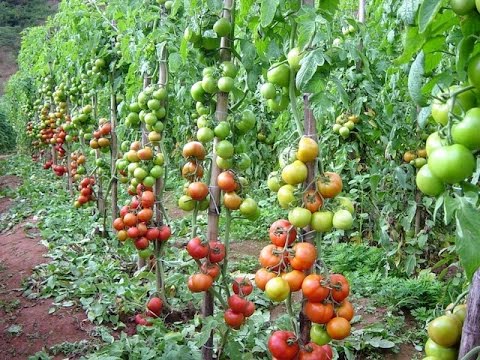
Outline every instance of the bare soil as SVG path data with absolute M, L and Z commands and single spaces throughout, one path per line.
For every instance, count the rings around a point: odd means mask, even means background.
M 49 299 L 29 299 L 23 296 L 22 282 L 32 274 L 32 268 L 49 261 L 45 256 L 47 249 L 39 243 L 40 238 L 33 228 L 28 229 L 21 223 L 6 233 L 0 233 L 0 359 L 26 359 L 31 355 L 43 349 L 65 342 L 75 342 L 90 338 L 88 331 L 91 327 L 83 311 L 79 309 L 60 309 L 52 314 L 48 314 L 53 302 Z M 20 178 L 9 176 L 0 177 L 0 188 L 7 186 L 13 188 L 22 183 Z M 0 215 L 8 209 L 11 200 L 4 198 L 0 198 Z M 28 219 L 29 224 L 35 221 Z

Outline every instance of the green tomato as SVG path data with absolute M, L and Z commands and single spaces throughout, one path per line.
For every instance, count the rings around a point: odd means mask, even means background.
M 202 115 L 197 119 L 196 123 L 199 128 L 208 127 L 210 125 L 210 121 L 208 117 L 204 115 Z
M 290 69 L 288 65 L 286 64 L 275 64 L 268 70 L 267 75 L 267 81 L 282 87 L 287 87 L 289 86 L 290 78 Z
M 283 209 L 286 209 L 295 204 L 297 200 L 294 194 L 294 192 L 295 188 L 291 185 L 287 184 L 280 187 L 277 193 L 277 199 L 280 205 Z
M 473 85 L 478 89 L 480 89 L 480 53 L 478 53 L 469 60 L 467 72 L 469 83 Z M 477 9 L 480 8 L 480 1 L 476 0 Z
M 350 132 L 349 128 L 345 126 L 341 126 L 339 130 L 339 133 L 341 137 L 345 139 L 349 137 L 350 133 Z
M 286 166 L 282 169 L 281 176 L 284 182 L 291 185 L 296 185 L 304 182 L 307 178 L 308 174 L 308 170 L 306 165 L 302 162 L 296 159 L 293 163 Z
M 320 346 L 327 344 L 331 341 L 331 337 L 328 334 L 326 330 L 322 325 L 316 324 L 312 324 L 310 331 L 310 335 L 311 341 Z
M 456 345 L 460 342 L 461 334 L 461 324 L 455 316 L 451 315 L 445 315 L 437 318 L 432 321 L 428 324 L 428 334 L 429 338 L 433 340 L 437 344 L 441 346 L 447 347 L 451 347 Z
M 216 159 L 216 163 L 219 168 L 223 170 L 227 170 L 233 167 L 233 158 L 225 159 L 219 156 L 217 156 Z
M 154 165 L 150 171 L 149 173 L 150 175 L 151 176 L 156 179 L 161 178 L 164 174 L 164 169 L 162 166 L 158 165 Z
M 226 77 L 235 78 L 238 72 L 238 70 L 234 64 L 230 61 L 224 61 L 220 66 L 220 67 L 222 71 L 222 75 Z
M 453 11 L 458 15 L 466 15 L 475 9 L 475 0 L 450 0 L 450 7 L 451 5 Z
M 353 224 L 353 217 L 351 213 L 347 210 L 343 209 L 339 210 L 334 213 L 332 223 L 333 221 L 333 226 L 337 229 L 344 230 L 348 230 L 352 228 Z
M 156 99 L 150 99 L 149 101 L 148 99 L 147 105 L 148 109 L 153 110 L 151 111 L 158 110 L 162 107 L 162 106 L 160 101 Z
M 204 144 L 209 142 L 212 141 L 215 135 L 213 130 L 208 127 L 202 127 L 198 129 L 197 134 L 197 140 Z
M 147 176 L 143 179 L 142 183 L 144 186 L 149 187 L 153 187 L 155 185 L 156 179 L 152 176 Z
M 294 226 L 299 228 L 303 228 L 309 225 L 311 221 L 311 218 L 312 214 L 308 209 L 300 207 L 296 207 L 289 211 L 288 218 L 289 222 Z
M 138 167 L 134 170 L 133 175 L 138 182 L 140 182 L 148 176 L 148 172 L 144 169 L 140 167 Z
M 163 166 L 165 162 L 164 156 L 163 153 L 157 153 L 153 160 L 153 163 L 156 165 Z
M 431 339 L 429 338 L 426 343 L 425 346 L 425 352 L 427 356 L 431 356 L 440 360 L 456 360 L 458 355 L 458 352 L 456 348 L 449 348 L 441 346 L 437 344 Z
M 343 126 L 339 124 L 334 124 L 332 128 L 332 129 L 334 133 L 338 133 L 339 135 L 340 130 Z
M 267 100 L 267 105 L 269 109 L 275 112 L 278 112 L 283 111 L 287 108 L 289 103 L 289 99 L 288 95 L 282 95 L 282 96 L 272 99 Z
M 476 105 L 476 94 L 474 90 L 470 90 L 461 93 L 456 96 L 455 103 L 452 107 L 453 102 L 453 98 L 448 98 L 445 104 L 436 99 L 432 103 L 432 116 L 436 122 L 440 124 L 445 126 L 448 122 L 448 115 L 449 111 L 458 116 L 460 116 L 465 112 Z M 454 85 L 449 88 L 447 92 L 439 95 L 441 97 L 449 96 L 463 88 L 463 87 L 458 85 Z
M 151 113 L 147 113 L 145 116 L 144 120 L 147 125 L 151 125 L 151 126 L 155 125 L 155 124 L 158 120 L 158 118 L 154 115 L 156 114 Z
M 241 204 L 239 209 L 240 213 L 246 217 L 254 215 L 257 211 L 258 207 L 257 203 L 254 199 L 250 198 L 246 198 Z
M 231 31 L 232 27 L 230 22 L 225 18 L 222 17 L 218 20 L 217 20 L 213 26 L 213 29 L 215 32 L 219 37 L 223 37 L 229 35 Z
M 292 48 L 289 52 L 287 56 L 287 60 L 290 67 L 293 71 L 297 71 L 301 68 L 300 62 L 303 56 L 301 55 L 301 51 L 297 46 L 296 48 Z
M 465 116 L 461 122 L 457 124 L 452 127 L 452 138 L 455 143 L 463 145 L 471 150 L 480 150 L 480 108 L 473 108 L 468 110 Z
M 217 83 L 218 88 L 221 92 L 225 92 L 227 93 L 233 90 L 234 86 L 234 82 L 233 78 L 224 76 L 222 76 L 218 81 L 218 85 Z
M 215 136 L 222 140 L 228 137 L 229 136 L 231 131 L 229 123 L 226 121 L 222 121 L 218 123 L 214 130 L 214 132 Z
M 238 155 L 238 157 L 235 162 L 236 163 L 236 167 L 240 170 L 243 171 L 247 170 L 250 166 L 251 164 L 251 160 L 247 153 L 242 153 Z
M 199 81 L 192 85 L 190 92 L 192 97 L 195 101 L 202 101 L 204 96 L 205 92 L 202 86 L 202 81 Z
M 213 67 L 205 67 L 202 71 L 202 76 L 205 77 L 209 76 L 213 76 L 213 75 L 215 72 L 215 68 Z
M 353 215 L 354 211 L 354 205 L 352 201 L 347 197 L 337 196 L 336 198 L 335 196 L 335 201 L 337 204 L 339 209 L 344 209 L 348 211 Z
M 280 188 L 282 185 L 281 177 L 279 175 L 277 171 L 274 171 L 269 174 L 267 182 L 267 185 L 271 192 L 278 192 Z
M 459 144 L 453 144 L 455 145 L 445 146 L 437 149 L 429 156 L 428 165 L 433 175 L 437 177 L 441 181 L 445 182 L 449 184 L 454 184 L 464 180 L 472 175 L 476 166 L 476 161 L 471 151 L 464 146 Z
M 241 120 L 235 124 L 236 128 L 239 130 L 242 135 L 255 127 L 256 119 L 254 114 L 251 110 L 247 109 L 243 111 Z
M 215 151 L 217 155 L 224 159 L 229 159 L 233 157 L 234 153 L 234 147 L 232 143 L 227 140 L 224 140 L 220 141 L 216 144 Z
M 215 94 L 218 90 L 217 84 L 217 80 L 212 76 L 210 75 L 206 75 L 208 76 L 204 76 L 201 83 L 202 83 L 202 87 L 205 92 L 211 94 Z
M 178 205 L 181 210 L 186 211 L 192 211 L 195 207 L 195 203 L 196 203 L 190 196 L 186 195 L 182 195 L 179 199 L 178 201 Z
M 281 277 L 275 277 L 267 282 L 265 288 L 265 293 L 268 298 L 273 301 L 278 302 L 282 301 L 286 299 L 290 293 L 290 288 L 288 282 Z
M 435 150 L 446 145 L 447 145 L 447 143 L 446 139 L 441 138 L 439 133 L 437 132 L 433 132 L 435 133 L 430 134 L 427 139 L 426 142 L 426 148 L 427 156 L 430 156 L 433 152 Z
M 266 99 L 275 99 L 276 95 L 276 91 L 275 87 L 272 83 L 266 82 L 261 86 L 260 91 L 261 95 Z
M 157 90 L 155 90 L 152 94 L 153 98 L 157 99 L 158 100 L 162 101 L 167 99 L 167 92 L 166 88 L 162 87 Z
M 132 112 L 139 113 L 141 110 L 141 108 L 139 104 L 137 103 L 139 102 L 132 102 L 128 107 L 128 109 Z

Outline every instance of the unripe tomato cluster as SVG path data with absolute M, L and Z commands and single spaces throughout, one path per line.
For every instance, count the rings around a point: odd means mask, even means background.
M 341 230 L 348 230 L 352 228 L 354 208 L 352 201 L 346 197 L 338 196 L 344 187 L 341 177 L 333 172 L 326 172 L 319 175 L 315 181 L 315 188 L 303 190 L 302 184 L 306 181 L 308 173 L 306 163 L 315 160 L 318 155 L 318 145 L 316 141 L 307 137 L 302 137 L 296 150 L 288 147 L 282 154 L 280 158 L 281 172 L 271 172 L 267 183 L 270 190 L 277 193 L 277 199 L 281 207 L 289 210 L 288 219 L 294 227 L 302 228 L 308 226 L 318 232 L 328 232 L 335 228 Z M 327 199 L 335 199 L 330 205 L 334 208 L 335 212 L 326 209 Z
M 253 286 L 248 278 L 237 277 L 233 282 L 232 286 L 233 294 L 228 299 L 228 307 L 224 314 L 225 323 L 232 328 L 239 329 L 244 322 L 246 318 L 250 317 L 255 312 L 255 306 L 252 301 L 248 301 L 245 297 L 251 294 L 253 290 Z
M 110 144 L 111 122 L 104 118 L 100 118 L 99 121 L 99 125 L 98 129 L 93 132 L 93 139 L 91 139 L 89 144 L 92 149 L 100 149 L 104 151 L 110 150 Z
M 460 183 L 471 177 L 476 168 L 476 159 L 473 153 L 480 149 L 480 109 L 475 90 L 463 91 L 462 86 L 453 86 L 443 93 L 436 96 L 446 102 L 435 99 L 432 104 L 432 117 L 438 124 L 447 128 L 451 125 L 451 144 L 443 130 L 430 134 L 426 141 L 426 153 L 428 157 L 427 163 L 418 172 L 416 178 L 417 187 L 426 195 L 437 196 L 445 191 L 446 186 Z M 476 77 L 477 71 L 469 72 L 469 77 Z M 457 122 L 453 119 L 458 117 L 462 120 Z M 480 90 L 480 81 L 477 86 Z
M 190 256 L 198 262 L 200 273 L 196 273 L 190 276 L 188 280 L 188 288 L 193 292 L 200 292 L 207 291 L 212 285 L 219 275 L 221 270 L 219 263 L 223 261 L 225 257 L 225 248 L 224 244 L 218 241 L 207 242 L 200 237 L 193 237 L 187 244 L 186 249 Z
M 427 162 L 427 154 L 426 149 L 419 149 L 417 150 L 410 150 L 406 151 L 403 155 L 403 160 L 405 163 L 409 163 L 411 165 L 415 166 L 415 168 L 419 169 L 424 166 Z
M 155 202 L 155 196 L 151 188 L 138 183 L 137 188 L 137 195 L 132 197 L 128 204 L 122 207 L 120 213 L 120 217 L 116 218 L 113 223 L 114 230 L 118 230 L 117 237 L 121 242 L 131 239 L 142 257 L 149 257 L 151 253 L 148 249 L 151 241 L 167 241 L 171 235 L 171 231 L 169 226 L 165 225 L 158 227 L 154 224 L 153 217 L 154 214 L 153 209 Z
M 72 177 L 72 181 L 75 182 L 79 180 L 81 176 L 85 174 L 86 172 L 85 166 L 86 158 L 82 153 L 76 152 L 72 152 L 71 156 L 70 171 L 70 176 Z
M 423 360 L 434 360 L 438 359 L 445 360 L 456 360 L 458 356 L 458 348 L 461 340 L 463 324 L 465 319 L 467 309 L 465 304 L 461 304 L 452 308 L 451 306 L 447 307 L 446 314 L 436 318 L 429 323 L 427 328 L 429 337 L 425 345 L 425 353 L 427 357 Z
M 154 145 L 159 144 L 162 137 L 162 133 L 165 126 L 163 122 L 166 116 L 166 103 L 168 96 L 167 89 L 164 87 L 156 84 L 148 86 L 138 94 L 136 101 L 130 103 L 129 108 L 129 112 L 124 121 L 125 125 L 132 128 L 138 128 L 142 122 L 145 124 L 145 128 L 149 131 L 148 136 L 148 140 Z
M 260 88 L 260 92 L 266 101 L 268 108 L 272 111 L 277 112 L 285 110 L 290 102 L 289 97 L 290 73 L 293 72 L 297 72 L 300 68 L 300 62 L 303 57 L 300 48 L 292 48 L 287 56 L 287 63 L 282 62 L 274 64 L 267 70 L 266 81 Z
M 343 113 L 336 118 L 335 123 L 332 128 L 333 131 L 338 134 L 343 138 L 345 139 L 349 137 L 351 132 L 355 127 L 355 126 L 360 120 L 360 118 L 356 115 L 350 115 Z
M 121 147 L 123 151 L 125 151 L 122 158 L 116 161 L 116 168 L 121 176 L 119 180 L 123 183 L 127 183 L 130 177 L 130 184 L 128 188 L 129 195 L 136 195 L 138 185 L 140 184 L 148 188 L 152 188 L 158 179 L 164 176 L 164 155 L 160 152 L 155 154 L 153 148 L 149 146 L 142 147 L 141 142 L 135 141 L 128 145 L 128 142 L 124 142 Z
M 72 121 L 73 127 L 84 140 L 88 141 L 92 139 L 92 134 L 95 128 L 96 122 L 93 116 L 93 106 L 89 104 L 82 107 L 79 112 L 72 116 Z
M 221 17 L 216 21 L 214 16 L 202 18 L 203 22 L 198 28 L 191 27 L 187 27 L 184 32 L 183 38 L 197 48 L 201 49 L 206 53 L 210 52 L 219 48 L 220 44 L 220 38 L 229 36 L 231 32 L 232 26 L 231 22 L 228 19 Z M 202 35 L 199 30 L 202 29 L 210 29 L 214 30 L 205 32 Z M 168 11 L 167 3 L 170 3 L 170 8 L 173 1 L 167 1 L 165 3 L 165 7 Z M 156 0 L 160 2 L 164 0 Z
M 94 195 L 93 185 L 95 184 L 95 179 L 92 177 L 86 177 L 80 182 L 79 187 L 80 194 L 74 204 L 75 207 L 78 208 L 82 206 L 90 201 L 94 201 L 95 200 Z
M 135 323 L 138 325 L 148 326 L 152 326 L 151 319 L 158 318 L 161 314 L 163 307 L 163 301 L 158 297 L 153 297 L 149 299 L 146 305 L 145 314 L 136 314 L 135 319 Z

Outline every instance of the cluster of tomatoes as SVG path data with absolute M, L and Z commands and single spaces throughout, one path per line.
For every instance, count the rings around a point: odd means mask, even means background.
M 317 142 L 309 137 L 301 137 L 297 149 L 289 148 L 280 157 L 281 172 L 271 172 L 267 184 L 270 190 L 277 193 L 277 198 L 281 207 L 289 210 L 288 219 L 294 227 L 301 228 L 309 226 L 317 232 L 327 232 L 335 228 L 341 230 L 348 230 L 352 228 L 354 208 L 352 201 L 346 197 L 338 196 L 344 187 L 341 177 L 335 172 L 325 172 L 319 175 L 315 182 L 315 189 L 303 190 L 301 185 L 306 181 L 308 173 L 306 163 L 313 161 L 317 158 L 319 151 Z M 326 199 L 334 199 L 333 206 L 335 211 L 325 209 Z
M 68 171 L 67 167 L 63 165 L 58 165 L 53 164 L 51 167 L 56 175 L 60 177 L 64 176 Z
M 190 256 L 198 262 L 200 273 L 193 274 L 189 277 L 187 285 L 191 292 L 202 292 L 208 290 L 219 275 L 221 270 L 219 263 L 223 261 L 225 257 L 225 248 L 224 244 L 218 241 L 214 241 L 208 242 L 200 237 L 193 237 L 187 244 L 186 249 Z
M 158 297 L 153 297 L 149 299 L 146 305 L 146 310 L 144 314 L 136 314 L 135 319 L 135 323 L 138 325 L 148 326 L 152 326 L 151 318 L 158 318 L 162 312 L 163 306 L 163 301 Z
M 74 204 L 75 207 L 78 208 L 82 206 L 90 201 L 94 201 L 95 200 L 93 187 L 95 183 L 95 181 L 94 177 L 86 177 L 80 182 L 79 187 L 80 194 Z
M 350 136 L 350 132 L 354 129 L 356 124 L 360 121 L 360 118 L 356 115 L 348 115 L 344 113 L 342 113 L 336 118 L 335 123 L 332 128 L 334 132 L 339 134 L 342 138 L 346 139 Z
M 255 311 L 255 306 L 253 302 L 246 299 L 245 297 L 251 294 L 253 290 L 253 286 L 250 280 L 244 277 L 237 277 L 232 284 L 233 295 L 229 296 L 228 301 L 228 309 L 225 311 L 224 316 L 225 323 L 233 329 L 239 329 L 244 322 L 246 318 L 250 317 Z
M 120 181 L 124 183 L 128 182 L 128 178 L 130 178 L 130 184 L 128 188 L 129 195 L 135 195 L 139 184 L 151 189 L 155 184 L 157 179 L 161 178 L 164 174 L 164 156 L 162 152 L 155 153 L 152 147 L 148 146 L 143 147 L 139 141 L 135 141 L 130 144 L 127 142 L 122 143 L 121 147 L 122 151 L 125 151 L 122 158 L 116 161 L 116 168 L 121 176 L 120 177 Z
M 71 129 L 73 134 L 79 133 L 77 134 L 83 137 L 85 141 L 90 141 L 92 138 L 92 134 L 95 128 L 96 122 L 93 116 L 93 106 L 89 104 L 82 107 L 79 112 L 72 117 L 72 124 Z
M 445 315 L 436 318 L 428 324 L 428 339 L 425 345 L 426 360 L 442 359 L 443 360 L 456 360 L 458 356 L 458 346 L 461 340 L 463 324 L 466 316 L 467 309 L 465 304 L 461 304 L 454 307 L 448 307 Z
M 195 48 L 199 48 L 203 50 L 207 53 L 220 47 L 220 38 L 228 36 L 231 32 L 232 26 L 231 22 L 227 19 L 222 17 L 215 21 L 215 17 L 213 16 L 203 17 L 201 25 L 200 23 L 198 29 L 211 29 L 214 31 L 206 31 L 202 33 L 192 27 L 188 27 L 185 29 L 183 38 L 188 42 L 192 44 Z M 169 10 L 173 3 L 172 1 L 158 0 L 156 2 L 164 2 L 166 10 Z
M 85 174 L 86 172 L 85 166 L 86 159 L 85 155 L 82 154 L 78 152 L 72 152 L 71 156 L 70 171 L 70 176 L 72 177 L 72 181 L 75 182 L 79 180 L 81 176 Z
M 296 72 L 300 69 L 300 62 L 303 57 L 300 48 L 292 48 L 287 55 L 287 63 L 283 62 L 273 64 L 267 72 L 266 82 L 261 86 L 260 91 L 261 95 L 266 99 L 268 108 L 273 111 L 277 112 L 285 110 L 289 103 L 289 95 L 290 75 L 291 71 Z
M 419 169 L 424 166 L 427 162 L 427 153 L 426 149 L 420 149 L 416 150 L 410 150 L 406 151 L 403 155 L 403 158 L 404 162 L 414 166 Z
M 131 102 L 129 106 L 129 112 L 125 119 L 125 126 L 133 128 L 138 128 L 142 122 L 144 123 L 146 128 L 149 132 L 148 137 L 149 141 L 153 144 L 158 143 L 161 139 L 161 134 L 164 128 L 163 120 L 166 118 L 166 102 L 168 95 L 167 90 L 165 87 L 158 85 L 149 85 L 137 95 L 137 101 Z
M 92 149 L 100 149 L 107 152 L 110 148 L 110 138 L 109 138 L 111 131 L 111 125 L 110 121 L 102 117 L 99 121 L 99 128 L 93 132 L 93 138 L 90 140 L 89 144 Z
M 145 257 L 150 256 L 149 246 L 151 241 L 167 241 L 171 235 L 171 230 L 169 226 L 163 225 L 159 227 L 155 226 L 152 220 L 154 213 L 153 209 L 155 202 L 155 195 L 151 187 L 146 187 L 141 184 L 137 185 L 137 194 L 132 197 L 129 203 L 121 208 L 120 217 L 116 218 L 113 223 L 114 229 L 118 231 L 117 238 L 122 242 L 128 239 L 133 240 L 135 248 L 140 251 L 140 256 Z
M 198 210 L 206 210 L 209 205 L 209 190 L 208 186 L 202 179 L 204 172 L 203 162 L 206 156 L 206 151 L 203 145 L 199 142 L 195 141 L 191 141 L 184 145 L 182 152 L 182 155 L 186 161 L 182 168 L 182 177 L 187 180 L 187 182 L 184 187 L 184 194 L 179 198 L 178 203 L 179 208 L 185 211 L 191 211 L 198 205 Z
M 300 346 L 298 339 L 294 332 L 283 330 L 273 332 L 269 338 L 268 345 L 269 350 L 274 360 L 290 360 L 294 359 L 303 360 L 333 360 L 333 352 L 330 345 L 324 345 L 320 346 L 313 342 L 310 342 L 305 345 Z

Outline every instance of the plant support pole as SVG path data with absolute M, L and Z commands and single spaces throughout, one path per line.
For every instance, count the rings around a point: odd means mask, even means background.
M 469 351 L 478 346 L 480 346 L 480 268 L 475 273 L 472 280 L 467 303 L 467 315 L 463 326 L 461 342 L 460 346 L 459 359 L 465 356 Z
M 210 203 L 208 213 L 208 222 L 207 237 L 208 241 L 218 241 L 220 197 L 220 189 L 217 183 L 217 178 L 220 172 L 220 168 L 216 165 L 216 158 L 217 156 L 214 150 L 212 161 L 210 183 Z M 216 115 L 215 117 L 217 122 L 224 121 L 227 119 L 228 107 L 228 93 L 220 92 L 217 95 Z M 202 310 L 202 314 L 204 318 L 213 315 L 214 305 L 214 299 L 211 291 L 205 292 Z M 220 57 L 221 61 L 228 61 L 231 59 L 230 42 L 230 37 L 222 37 L 220 45 Z M 213 333 L 211 332 L 208 340 L 202 348 L 202 360 L 213 360 Z M 223 12 L 222 16 L 231 22 L 232 13 L 232 9 L 234 5 L 234 0 L 224 0 L 223 7 Z M 214 143 L 214 149 L 219 140 L 215 136 Z

